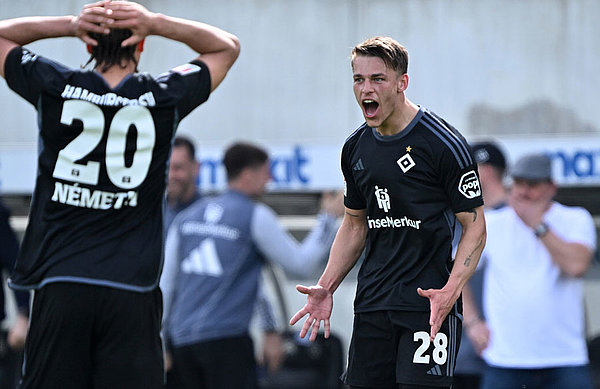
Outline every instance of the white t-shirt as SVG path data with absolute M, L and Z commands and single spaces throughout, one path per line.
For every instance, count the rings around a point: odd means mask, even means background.
M 534 234 L 531 228 L 524 224 L 511 207 L 506 208 L 486 214 L 487 242 L 482 258 L 486 265 L 483 296 L 485 316 L 491 332 L 490 343 L 483 355 L 487 363 L 493 366 L 512 368 L 539 368 L 586 364 L 588 360 L 585 338 L 583 290 L 583 279 L 563 275 L 542 242 Z M 596 246 L 596 233 L 592 217 L 585 209 L 578 207 L 568 207 L 554 202 L 544 219 L 552 231 L 566 241 L 580 243 L 594 251 Z

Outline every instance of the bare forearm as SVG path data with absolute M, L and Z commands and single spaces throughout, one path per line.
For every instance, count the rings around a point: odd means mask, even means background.
M 177 41 L 182 42 L 198 53 L 205 54 L 227 51 L 235 51 L 239 46 L 239 42 L 235 36 L 225 31 L 213 26 L 203 23 L 169 16 L 157 13 L 153 15 L 152 25 L 150 31 L 151 34 L 160 36 Z
M 33 17 L 25 17 L 0 21 L 0 37 L 13 42 L 19 45 L 25 45 L 38 40 L 49 38 L 72 36 L 76 36 L 76 30 L 73 22 L 74 16 L 37 16 Z
M 366 230 L 356 230 L 346 226 L 342 225 L 338 231 L 336 238 L 332 246 L 328 263 L 325 270 L 317 284 L 327 289 L 331 294 L 335 291 L 351 269 L 353 268 L 361 254 L 365 244 Z
M 588 248 L 581 244 L 577 243 L 565 242 L 551 230 L 541 238 L 541 240 L 548 250 L 553 260 L 563 273 L 572 277 L 582 277 L 588 269 L 592 258 L 592 252 Z
M 459 218 L 463 228 L 463 233 L 460 241 L 458 245 L 453 268 L 447 286 L 455 289 L 458 296 L 465 286 L 468 280 L 475 271 L 485 244 L 486 236 L 485 223 L 482 206 L 470 212 L 470 215 L 461 215 Z

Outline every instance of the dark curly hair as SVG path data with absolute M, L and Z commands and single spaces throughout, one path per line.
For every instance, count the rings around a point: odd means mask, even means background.
M 91 46 L 91 55 L 84 67 L 94 61 L 94 69 L 100 68 L 100 72 L 105 72 L 112 66 L 117 65 L 124 68 L 129 61 L 133 61 L 136 66 L 136 73 L 138 63 L 134 56 L 136 45 L 122 47 L 121 43 L 128 38 L 132 36 L 132 31 L 128 29 L 111 29 L 109 34 L 89 33 L 90 37 L 94 39 L 99 43 L 95 46 Z

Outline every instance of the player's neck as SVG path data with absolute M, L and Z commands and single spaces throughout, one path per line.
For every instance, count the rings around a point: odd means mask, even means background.
M 96 72 L 104 78 L 108 85 L 112 88 L 116 87 L 125 77 L 135 72 L 136 65 L 133 62 L 124 67 L 118 65 L 114 65 L 110 67 L 104 71 L 100 71 L 101 67 L 97 65 Z
M 380 126 L 376 128 L 378 133 L 384 136 L 389 136 L 397 134 L 404 130 L 416 116 L 419 110 L 418 106 L 407 99 L 403 99 L 402 103 L 397 107 L 392 115 Z

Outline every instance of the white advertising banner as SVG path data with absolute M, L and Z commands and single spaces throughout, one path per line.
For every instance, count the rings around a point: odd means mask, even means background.
M 317 191 L 342 188 L 343 184 L 340 166 L 341 144 L 305 144 L 299 143 L 281 144 L 267 147 L 271 157 L 272 182 L 268 188 L 273 191 Z M 500 138 L 496 139 L 506 154 L 510 164 L 525 153 L 542 152 L 548 154 L 553 159 L 553 173 L 557 184 L 565 186 L 591 186 L 600 185 L 600 137 L 520 137 L 518 138 Z M 0 194 L 27 194 L 32 192 L 36 174 L 36 160 L 37 152 L 33 150 L 2 150 L 0 154 Z M 224 189 L 226 185 L 225 173 L 221 161 L 222 154 L 226 145 L 199 146 L 199 158 L 201 162 L 201 173 L 198 184 L 203 191 L 212 191 Z

